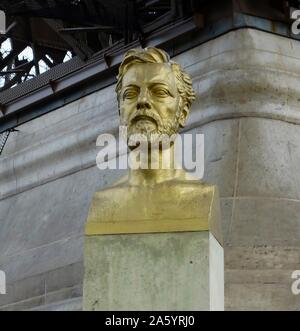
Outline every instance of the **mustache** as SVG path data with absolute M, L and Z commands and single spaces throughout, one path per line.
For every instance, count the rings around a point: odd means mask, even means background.
M 147 109 L 142 109 L 133 113 L 130 117 L 128 122 L 131 124 L 133 124 L 139 120 L 142 119 L 147 119 L 153 121 L 159 128 L 162 124 L 161 119 L 159 115 L 158 115 L 154 112 Z

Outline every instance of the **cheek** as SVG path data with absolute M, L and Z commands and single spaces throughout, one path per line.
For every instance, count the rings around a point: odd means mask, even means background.
M 130 112 L 131 107 L 129 107 L 131 106 L 123 102 L 121 102 L 120 106 L 120 110 L 121 116 L 126 117 L 128 117 Z
M 179 100 L 174 100 L 173 98 L 164 103 L 164 106 L 162 107 L 164 111 L 163 110 L 163 115 L 166 115 L 164 116 L 172 118 L 176 115 L 179 105 Z

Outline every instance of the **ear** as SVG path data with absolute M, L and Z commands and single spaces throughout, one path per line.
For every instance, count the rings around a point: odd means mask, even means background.
M 189 114 L 189 109 L 187 104 L 186 103 L 181 111 L 180 115 L 178 120 L 179 122 L 180 127 L 183 128 L 185 125 L 185 123 Z

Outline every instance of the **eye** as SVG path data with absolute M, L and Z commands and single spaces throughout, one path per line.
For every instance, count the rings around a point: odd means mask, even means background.
M 168 97 L 170 94 L 168 90 L 164 88 L 154 88 L 153 90 L 152 88 L 152 93 L 157 97 L 161 98 Z
M 126 89 L 123 94 L 123 100 L 128 99 L 133 99 L 137 97 L 138 93 L 135 89 Z

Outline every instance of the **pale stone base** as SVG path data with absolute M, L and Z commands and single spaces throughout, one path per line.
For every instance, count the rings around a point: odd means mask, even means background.
M 161 233 L 145 234 L 111 235 L 85 236 L 85 269 L 83 310 L 90 310 L 220 310 L 224 309 L 224 267 L 223 248 L 209 231 L 200 232 Z

